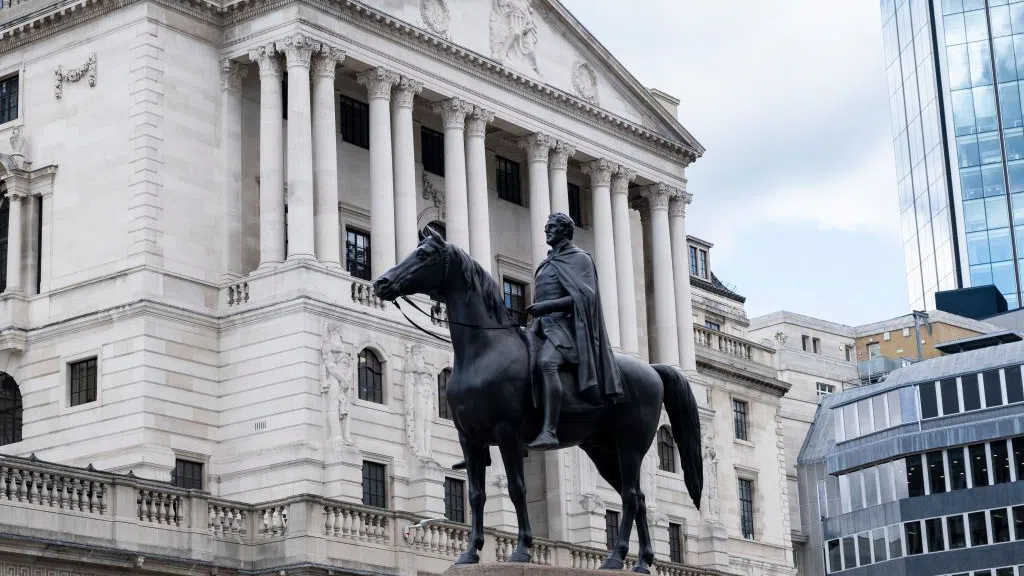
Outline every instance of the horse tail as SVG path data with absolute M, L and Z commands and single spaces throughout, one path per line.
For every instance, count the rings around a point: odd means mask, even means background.
M 687 379 L 677 367 L 665 364 L 656 364 L 651 367 L 658 373 L 664 385 L 664 403 L 672 429 L 672 434 L 681 458 L 684 481 L 692 501 L 699 511 L 704 481 L 702 455 L 700 422 L 697 403 Z

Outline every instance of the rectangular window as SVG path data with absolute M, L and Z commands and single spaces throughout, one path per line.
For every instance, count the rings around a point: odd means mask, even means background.
M 816 392 L 818 397 L 827 396 L 833 394 L 835 391 L 835 385 L 818 382 L 816 384 L 817 390 Z
M 733 399 L 734 423 L 734 428 L 735 438 L 742 440 L 748 440 L 747 428 L 748 402 Z
M 927 538 L 928 552 L 937 552 L 945 550 L 945 545 L 943 529 L 943 522 L 941 518 L 930 519 L 925 521 L 925 529 Z
M 690 276 L 697 276 L 697 248 L 693 246 L 689 246 L 689 256 Z
M 943 415 L 949 415 L 956 414 L 960 412 L 957 384 L 955 377 L 950 379 L 945 379 L 940 382 L 940 389 L 942 400 L 942 411 Z
M 421 148 L 422 162 L 424 171 L 434 174 L 441 177 L 445 177 L 444 164 L 444 134 L 430 129 L 426 127 L 421 127 Z
M 740 511 L 741 531 L 743 538 L 750 539 L 754 538 L 753 487 L 752 480 L 740 478 L 738 482 L 739 488 Z
M 879 504 L 878 483 L 877 467 L 871 467 L 863 470 L 861 474 L 863 479 L 864 487 L 864 501 L 865 507 L 871 507 Z
M 810 345 L 810 337 L 807 335 L 803 335 L 801 336 L 802 342 L 802 350 L 805 351 L 809 351 Z
M 1012 509 L 1013 513 L 1014 530 L 1016 540 L 1024 540 L 1024 506 L 1017 506 Z
M 670 561 L 676 563 L 682 563 L 683 561 L 681 524 L 671 523 L 669 525 L 669 535 Z
M 0 123 L 5 123 L 14 120 L 18 118 L 19 79 L 19 75 L 13 75 L 0 81 Z
M 812 338 L 812 345 L 813 351 L 816 355 L 821 353 L 820 340 L 819 338 Z
M 525 326 L 527 319 L 525 295 L 526 290 L 524 284 L 508 279 L 503 279 L 503 290 L 505 305 L 508 310 L 512 319 L 522 326 Z
M 500 156 L 496 156 L 496 185 L 499 198 L 515 204 L 522 205 L 522 201 L 520 185 L 520 165 L 516 162 Z
M 939 451 L 929 452 L 926 456 L 927 467 L 929 479 L 930 494 L 940 494 L 946 492 L 946 477 L 943 451 Z
M 1002 396 L 1002 386 L 999 373 L 999 370 L 991 370 L 982 374 L 982 378 L 985 395 L 985 401 L 986 407 L 993 407 L 1000 406 L 1004 404 Z
M 720 331 L 721 327 L 719 323 L 714 322 L 710 321 L 705 321 L 705 327 L 711 330 Z
M 851 362 L 854 360 L 854 356 L 853 347 L 849 345 L 845 345 L 844 348 L 845 355 L 845 359 L 847 362 Z
M 1008 509 L 1003 508 L 990 511 L 992 527 L 992 539 L 993 543 L 1001 543 L 1010 541 L 1010 526 L 1009 522 Z
M 453 478 L 445 478 L 444 493 L 445 513 L 445 517 L 452 522 L 465 523 L 465 481 Z
M 179 459 L 175 460 L 175 468 L 172 478 L 172 485 L 175 486 L 188 489 L 202 490 L 204 485 L 203 482 L 203 463 Z
M 864 435 L 874 432 L 872 417 L 871 405 L 870 400 L 862 400 L 857 402 L 857 409 L 859 420 L 860 435 Z
M 895 559 L 903 557 L 902 533 L 900 526 L 898 524 L 887 527 L 887 533 L 889 545 L 889 559 Z
M 1006 483 L 1011 482 L 1011 471 L 1006 440 L 998 440 L 991 443 L 990 446 L 992 461 L 992 468 L 995 484 Z
M 869 565 L 872 561 L 870 532 L 864 532 L 857 535 L 858 552 L 861 566 Z
M 909 486 L 907 472 L 907 461 L 904 459 L 899 459 L 891 462 L 893 471 L 893 476 L 895 484 L 895 492 L 896 500 L 901 500 L 909 497 Z
M 856 511 L 864 508 L 864 496 L 862 479 L 863 473 L 860 471 L 856 471 L 847 475 L 849 479 L 850 492 L 851 510 Z
M 340 130 L 343 141 L 368 150 L 370 146 L 369 127 L 369 109 L 368 104 L 343 95 L 339 95 L 340 109 Z
M 970 465 L 972 473 L 973 487 L 989 486 L 987 454 L 986 456 L 985 444 L 977 444 L 968 447 Z
M 829 573 L 834 573 L 842 570 L 842 558 L 839 538 L 828 542 L 827 547 L 827 552 L 829 569 Z
M 350 228 L 346 228 L 346 268 L 349 274 L 354 277 L 369 281 L 371 278 L 371 262 L 370 235 Z
M 569 209 L 569 215 L 577 227 L 584 227 L 582 204 L 581 203 L 581 189 L 579 185 L 568 182 L 567 186 Z
M 964 522 L 964 517 L 960 515 L 946 517 L 949 545 L 950 550 L 966 548 L 966 536 Z
M 923 468 L 921 461 L 921 455 L 917 454 L 905 458 L 906 466 L 906 475 L 908 487 L 908 496 L 912 497 L 925 496 Z
M 375 462 L 364 461 L 362 469 L 362 480 L 363 504 L 370 507 L 387 508 L 386 477 L 386 466 Z
M 978 380 L 975 374 L 961 376 L 961 384 L 963 396 L 964 411 L 969 411 L 981 409 L 981 403 Z
M 934 382 L 927 382 L 919 385 L 922 416 L 923 419 L 938 417 L 938 408 L 936 392 L 936 386 Z
M 820 518 L 824 518 L 828 516 L 827 509 L 828 502 L 826 485 L 825 481 L 816 481 L 816 489 L 818 512 Z
M 699 276 L 705 279 L 709 278 L 708 277 L 707 256 L 707 251 L 702 249 L 698 251 L 698 263 L 699 271 L 698 269 Z
M 870 359 L 881 356 L 880 349 L 880 344 L 876 342 L 877 343 L 871 343 L 867 345 L 868 358 Z
M 904 527 L 906 550 L 908 556 L 922 554 L 924 553 L 923 540 L 921 530 L 921 525 L 919 521 L 905 522 Z
M 918 418 L 917 405 L 915 397 L 915 389 L 911 386 L 899 389 L 900 398 L 901 416 L 901 423 L 906 424 L 916 422 Z
M 1012 366 L 1004 369 L 1004 377 L 1006 385 L 1007 399 L 1008 403 L 1013 403 L 1024 402 L 1024 387 L 1022 387 L 1021 366 Z
M 962 490 L 968 487 L 965 461 L 964 456 L 964 451 L 962 447 L 956 447 L 948 451 L 950 466 L 950 482 L 952 490 Z
M 858 437 L 860 434 L 857 415 L 857 405 L 855 404 L 849 404 L 843 407 L 843 418 L 846 428 L 846 439 L 852 439 Z
M 74 362 L 69 364 L 70 390 L 70 406 L 76 406 L 95 401 L 97 397 L 97 358 L 90 358 L 83 360 Z
M 619 512 L 610 510 L 606 510 L 606 546 L 608 550 L 612 550 L 619 533 Z
M 1012 443 L 1015 463 L 1017 481 L 1024 481 L 1024 437 L 1017 437 L 1012 439 Z
M 873 543 L 874 553 L 874 557 L 873 559 L 875 563 L 882 562 L 887 560 L 886 549 L 886 543 L 885 528 L 879 528 L 871 531 L 871 536 Z
M 846 569 L 857 567 L 856 550 L 856 545 L 854 537 L 844 537 L 842 540 L 842 547 L 844 567 Z
M 968 514 L 968 521 L 971 538 L 971 547 L 985 545 L 989 544 L 988 533 L 988 529 L 985 512 L 976 512 Z
M 885 394 L 880 394 L 871 398 L 874 431 L 884 430 L 889 427 L 887 420 L 887 413 L 885 403 Z
M 893 468 L 892 463 L 887 462 L 878 466 L 879 483 L 882 503 L 891 502 L 896 500 L 896 495 L 894 490 L 893 477 Z
M 901 409 L 900 390 L 894 390 L 887 393 L 888 419 L 890 427 L 901 425 L 903 422 L 901 416 Z

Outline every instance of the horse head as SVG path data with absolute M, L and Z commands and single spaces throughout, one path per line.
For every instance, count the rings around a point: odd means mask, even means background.
M 450 254 L 448 244 L 434 228 L 428 225 L 420 234 L 421 240 L 416 249 L 407 256 L 403 261 L 386 271 L 373 281 L 374 292 L 380 298 L 387 301 L 393 301 L 400 297 L 415 294 L 426 294 L 437 299 L 444 291 Z

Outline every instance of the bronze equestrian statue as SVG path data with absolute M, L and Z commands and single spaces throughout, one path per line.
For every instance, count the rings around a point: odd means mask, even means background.
M 594 463 L 599 473 L 622 497 L 622 514 L 617 538 L 601 568 L 622 569 L 627 554 L 632 524 L 636 523 L 641 552 L 633 571 L 647 574 L 655 558 L 640 483 L 640 467 L 654 440 L 664 406 L 680 453 L 685 486 L 695 506 L 699 508 L 703 485 L 701 437 L 697 403 L 682 372 L 675 365 L 651 364 L 611 351 L 604 323 L 596 270 L 589 254 L 572 244 L 574 224 L 568 216 L 558 213 L 550 216 L 545 231 L 551 252 L 535 273 L 535 303 L 527 309 L 535 319 L 528 330 L 517 325 L 508 314 L 502 292 L 490 274 L 461 249 L 446 242 L 434 229 L 427 227 L 418 246 L 408 257 L 373 281 L 375 293 L 388 302 L 411 294 L 426 294 L 445 302 L 455 361 L 447 388 L 447 398 L 458 433 L 468 473 L 472 521 L 468 548 L 455 563 L 477 563 L 484 539 L 485 468 L 490 465 L 489 446 L 497 445 L 502 455 L 519 527 L 517 547 L 508 561 L 530 562 L 532 534 L 527 513 L 522 450 L 526 447 L 552 449 L 579 446 Z

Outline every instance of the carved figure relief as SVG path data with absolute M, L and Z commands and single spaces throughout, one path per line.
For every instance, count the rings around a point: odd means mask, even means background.
M 706 433 L 702 439 L 702 443 L 704 447 L 704 454 L 703 458 L 706 493 L 706 503 L 705 507 L 709 518 L 714 521 L 718 521 L 720 517 L 718 487 L 718 468 L 719 460 L 717 457 L 717 452 L 714 446 L 714 436 Z
M 426 365 L 421 344 L 415 344 L 406 347 L 405 382 L 405 420 L 407 440 L 414 454 L 422 460 L 432 460 L 431 443 L 431 436 L 435 402 L 435 389 L 433 375 Z
M 340 450 L 344 445 L 354 446 L 350 431 L 350 416 L 352 401 L 353 361 L 352 355 L 347 345 L 342 341 L 340 323 L 328 323 L 321 350 L 323 366 L 322 373 L 321 393 L 326 395 L 325 412 L 329 437 L 329 444 L 332 450 Z
M 529 0 L 492 0 L 492 11 L 490 21 L 490 35 L 492 56 L 501 63 L 522 70 L 539 74 L 535 55 L 535 51 L 538 40 L 538 29 L 534 21 L 534 10 Z
M 83 65 L 75 68 L 66 69 L 62 66 L 58 66 L 55 71 L 55 96 L 58 100 L 62 98 L 63 94 L 63 85 L 65 82 L 74 83 L 86 77 L 90 87 L 96 86 L 96 54 L 91 54 Z
M 448 38 L 448 32 L 450 21 L 450 14 L 445 0 L 421 0 L 420 5 L 421 16 L 424 26 L 431 32 L 446 39 Z
M 595 105 L 598 105 L 598 97 L 597 76 L 592 66 L 584 61 L 577 61 L 572 68 L 572 83 L 577 94 L 582 98 Z

